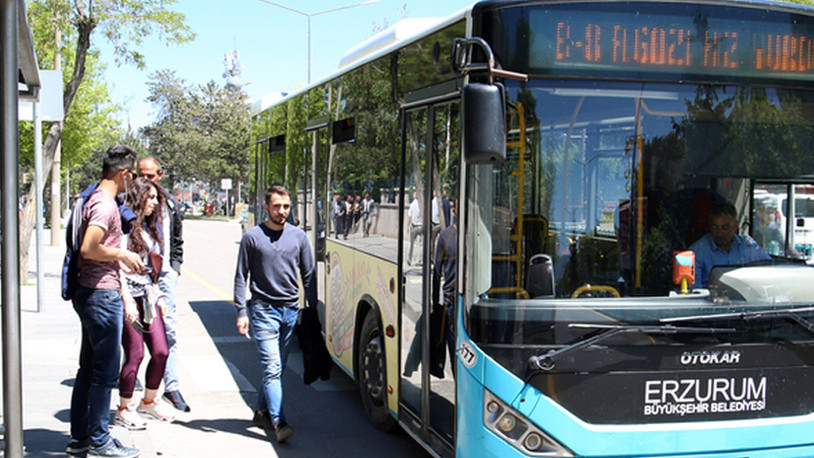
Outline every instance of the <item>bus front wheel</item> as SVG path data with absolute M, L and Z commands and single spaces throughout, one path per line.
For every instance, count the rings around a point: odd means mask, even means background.
M 360 337 L 360 346 L 357 358 L 357 371 L 362 403 L 367 419 L 378 429 L 384 431 L 391 431 L 396 423 L 395 418 L 389 412 L 387 400 L 386 359 L 382 332 L 376 313 L 372 311 L 366 314 L 363 324 Z

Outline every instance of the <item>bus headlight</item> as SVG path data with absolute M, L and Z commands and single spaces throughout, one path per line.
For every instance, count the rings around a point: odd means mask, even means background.
M 515 410 L 488 391 L 484 389 L 484 423 L 489 429 L 524 453 L 534 456 L 555 457 L 573 457 L 574 454 L 554 440 Z
M 524 447 L 530 450 L 538 450 L 543 444 L 543 438 L 539 434 L 532 432 L 527 435 L 523 443 Z
M 498 421 L 498 427 L 502 432 L 506 433 L 510 433 L 515 430 L 517 424 L 517 420 L 515 416 L 510 413 L 505 413 L 507 414 L 502 415 Z

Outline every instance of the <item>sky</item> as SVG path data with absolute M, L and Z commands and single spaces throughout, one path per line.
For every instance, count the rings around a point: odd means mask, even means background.
M 100 34 L 93 36 L 107 66 L 105 78 L 109 86 L 112 101 L 125 107 L 120 120 L 123 128 L 137 129 L 154 121 L 155 109 L 146 101 L 149 75 L 161 69 L 171 69 L 189 85 L 203 85 L 213 80 L 220 85 L 225 83 L 224 57 L 237 49 L 242 70 L 240 79 L 248 84 L 243 88 L 252 102 L 266 94 L 292 91 L 307 82 L 308 45 L 308 17 L 259 0 L 179 0 L 170 8 L 185 15 L 187 25 L 198 35 L 192 43 L 167 46 L 154 38 L 147 39 L 139 49 L 146 57 L 146 67 L 143 71 L 131 66 L 117 67 L 113 60 L 112 49 Z M 337 70 L 339 60 L 346 51 L 371 36 L 376 28 L 394 24 L 405 16 L 409 18 L 446 17 L 472 4 L 475 0 L 381 0 L 377 3 L 364 5 L 318 14 L 327 10 L 359 4 L 361 0 L 274 0 L 274 2 L 311 15 L 311 81 L 315 82 Z

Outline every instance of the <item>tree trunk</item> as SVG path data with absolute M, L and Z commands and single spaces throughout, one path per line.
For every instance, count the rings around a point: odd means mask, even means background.
M 77 29 L 78 33 L 76 49 L 76 58 L 72 77 L 64 89 L 63 102 L 64 113 L 67 118 L 71 104 L 84 77 L 87 52 L 90 46 L 90 36 L 96 24 L 93 18 L 82 16 L 77 19 Z M 29 266 L 31 237 L 35 223 L 35 211 L 35 207 L 36 186 L 31 186 L 28 195 L 28 202 L 33 203 L 25 207 L 20 224 L 19 250 L 20 272 L 20 281 L 24 283 L 27 279 Z M 43 176 L 47 176 L 51 171 L 57 145 L 62 135 L 62 123 L 53 123 L 50 127 L 43 146 Z

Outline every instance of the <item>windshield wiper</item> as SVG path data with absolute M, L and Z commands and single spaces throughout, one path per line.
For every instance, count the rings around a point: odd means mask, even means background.
M 545 354 L 530 357 L 528 363 L 532 370 L 550 371 L 554 369 L 556 361 L 564 355 L 590 346 L 617 335 L 629 333 L 654 334 L 712 334 L 737 332 L 735 328 L 693 327 L 675 326 L 670 324 L 656 325 L 613 325 L 591 324 L 573 323 L 568 325 L 569 328 L 594 329 L 601 330 L 599 334 L 556 350 L 551 350 Z
M 778 318 L 787 318 L 797 323 L 814 335 L 814 323 L 800 316 L 799 313 L 804 312 L 814 312 L 814 307 L 803 307 L 801 308 L 793 308 L 769 310 L 737 312 L 717 314 L 691 316 L 659 319 L 659 323 L 674 323 L 731 319 L 741 319 L 745 321 Z

